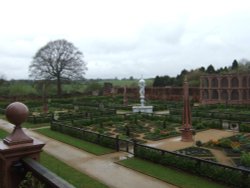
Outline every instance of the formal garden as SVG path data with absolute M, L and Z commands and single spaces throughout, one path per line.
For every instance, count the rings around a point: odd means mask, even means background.
M 180 136 L 179 128 L 182 126 L 182 118 L 181 114 L 182 108 L 182 103 L 178 102 L 147 101 L 154 106 L 154 114 L 135 113 L 131 113 L 132 105 L 124 105 L 122 97 L 108 96 L 110 97 L 78 97 L 62 99 L 48 99 L 46 104 L 47 108 L 45 112 L 43 102 L 36 100 L 24 100 L 30 110 L 30 114 L 27 122 L 23 127 L 34 129 L 38 127 L 45 127 L 37 131 L 50 137 L 54 137 L 54 130 L 73 137 L 107 147 L 111 149 L 108 153 L 119 149 L 124 143 L 128 151 L 131 146 L 135 147 L 132 152 L 135 156 L 165 165 L 169 165 L 184 170 L 189 171 L 191 167 L 195 166 L 201 163 L 205 165 L 202 169 L 209 164 L 223 173 L 226 168 L 226 174 L 235 169 L 227 169 L 225 166 L 217 167 L 218 162 L 209 149 L 214 148 L 223 151 L 227 156 L 231 157 L 235 167 L 248 170 L 250 162 L 249 151 L 249 138 L 248 131 L 250 126 L 247 118 L 248 107 L 241 107 L 240 110 L 232 105 L 227 112 L 223 112 L 224 105 L 217 105 L 204 107 L 198 106 L 192 108 L 192 124 L 194 129 L 193 136 L 199 132 L 211 129 L 223 129 L 222 122 L 224 121 L 233 122 L 238 121 L 240 134 L 236 130 L 234 136 L 220 139 L 221 140 L 211 140 L 205 143 L 197 140 L 193 147 L 178 150 L 170 154 L 158 155 L 158 153 L 166 152 L 162 150 L 156 151 L 151 148 L 144 148 L 143 144 L 147 144 L 147 142 L 160 141 L 169 138 Z M 208 173 L 203 175 L 232 185 L 234 183 L 230 182 L 224 181 L 225 176 L 216 179 L 216 174 L 212 175 Z M 72 144 L 70 137 L 68 141 L 63 137 L 58 136 L 58 140 Z M 1 108 L 3 112 L 8 103 L 5 101 L 1 101 Z M 170 113 L 158 114 L 157 111 L 167 111 Z M 91 152 L 91 145 L 89 148 L 85 147 L 84 150 Z M 136 104 L 136 100 L 130 99 L 131 104 Z M 181 162 L 176 165 L 176 158 Z M 240 174 L 235 173 L 236 177 L 240 178 Z M 81 144 L 75 146 L 81 148 Z M 183 156 L 189 156 L 192 158 L 186 158 Z M 197 162 L 196 159 L 202 160 Z M 213 169 L 210 173 L 215 172 Z M 51 127 L 50 131 L 47 127 Z M 198 169 L 197 173 L 201 173 Z
M 208 142 L 203 144 L 204 147 L 211 148 L 215 148 L 220 150 L 224 152 L 226 155 L 227 156 L 231 158 L 237 167 L 248 169 L 250 169 L 250 153 L 249 155 L 250 149 L 250 136 L 247 132 L 247 134 L 238 134 L 230 137 L 224 138 L 217 140 L 211 140 Z

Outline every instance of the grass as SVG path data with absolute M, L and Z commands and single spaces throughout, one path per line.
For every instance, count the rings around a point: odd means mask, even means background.
M 129 80 L 128 79 L 124 80 L 123 79 L 121 80 L 116 79 L 104 80 L 99 81 L 98 83 L 102 85 L 106 82 L 112 83 L 114 87 L 115 86 L 122 87 L 126 86 L 131 87 L 138 87 L 138 82 L 140 78 L 137 79 Z M 148 86 L 152 86 L 154 79 L 152 78 L 148 78 L 150 79 L 145 79 L 147 87 Z
M 37 128 L 46 126 L 50 126 L 50 123 L 43 123 L 35 124 L 28 122 L 24 122 L 22 125 L 23 128 Z M 7 121 L 6 116 L 2 114 L 0 114 L 0 119 L 2 119 Z
M 97 155 L 101 155 L 109 153 L 114 152 L 114 150 L 95 144 L 82 140 L 66 135 L 55 131 L 53 131 L 48 128 L 43 128 L 45 129 L 41 129 L 35 130 L 38 132 L 44 135 L 52 138 L 62 142 L 73 146 L 88 152 Z
M 42 151 L 40 159 L 40 163 L 51 171 L 53 172 L 76 187 L 79 188 L 107 188 L 109 187 L 96 180 L 78 171 L 73 168 L 62 162 L 50 155 Z
M 120 164 L 127 167 L 143 173 L 159 179 L 164 181 L 175 185 L 179 187 L 186 188 L 190 188 L 199 187 L 206 188 L 226 188 L 226 186 L 210 181 L 204 178 L 193 175 L 183 172 L 179 171 L 156 164 L 143 160 L 136 158 L 132 158 L 118 162 Z
M 42 152 L 40 158 L 40 163 L 51 171 L 53 172 L 76 187 L 77 188 L 107 188 L 109 187 L 96 180 L 80 172 L 64 163 L 60 161 L 54 157 L 44 152 Z M 5 131 L 0 129 L 0 139 L 3 139 L 8 135 L 10 134 Z
M 2 139 L 6 137 L 8 134 L 9 136 L 9 133 L 5 131 L 0 129 L 0 139 Z
M 26 122 L 22 124 L 22 127 L 25 128 L 38 128 L 46 126 L 50 126 L 50 123 L 43 123 L 35 124 L 27 122 Z
M 6 120 L 6 116 L 4 114 L 0 114 L 0 119 L 2 119 Z

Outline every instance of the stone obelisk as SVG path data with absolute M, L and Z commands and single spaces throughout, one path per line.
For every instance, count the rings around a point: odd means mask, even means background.
M 127 92 L 127 86 L 124 86 L 123 99 L 123 105 L 126 106 L 128 105 L 128 101 Z
M 183 109 L 182 122 L 181 135 L 181 141 L 188 142 L 194 141 L 193 140 L 193 131 L 192 126 L 191 113 L 189 99 L 189 85 L 186 77 L 185 77 L 183 85 Z

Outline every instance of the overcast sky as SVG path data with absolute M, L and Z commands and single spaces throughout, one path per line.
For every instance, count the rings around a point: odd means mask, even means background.
M 50 41 L 60 39 L 65 39 L 74 44 L 84 55 L 84 59 L 87 63 L 88 70 L 85 76 L 87 78 L 127 78 L 131 76 L 138 78 L 142 75 L 146 78 L 158 75 L 165 75 L 176 76 L 183 68 L 188 70 L 212 64 L 217 68 L 231 65 L 234 59 L 239 60 L 243 58 L 250 59 L 250 1 L 236 0 L 161 0 L 91 0 L 87 1 L 83 0 L 0 0 L 0 74 L 4 74 L 7 79 L 28 79 L 28 68 L 36 51 Z

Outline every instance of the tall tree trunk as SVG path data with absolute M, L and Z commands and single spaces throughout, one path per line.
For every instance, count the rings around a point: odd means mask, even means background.
M 59 77 L 57 77 L 57 95 L 60 96 L 61 96 L 61 78 Z
M 44 81 L 43 86 L 43 92 L 42 90 L 43 96 L 43 112 L 46 113 L 48 112 L 48 103 L 47 99 L 46 86 Z

